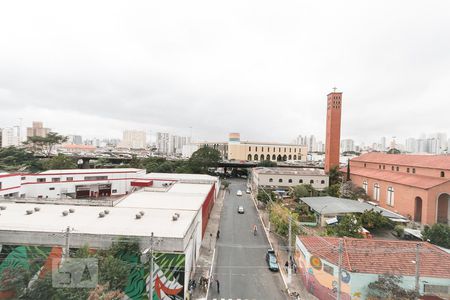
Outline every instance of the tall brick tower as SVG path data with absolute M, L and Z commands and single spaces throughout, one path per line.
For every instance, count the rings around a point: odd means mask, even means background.
M 327 95 L 327 110 L 326 133 L 325 156 L 325 172 L 329 172 L 331 168 L 335 166 L 339 167 L 340 147 L 341 116 L 342 96 L 342 92 L 336 92 L 336 88 L 333 89 L 335 90 Z

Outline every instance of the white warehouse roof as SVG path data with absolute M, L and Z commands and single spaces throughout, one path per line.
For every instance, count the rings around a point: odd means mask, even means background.
M 50 174 L 54 175 L 59 174 L 65 174 L 69 173 L 74 174 L 97 173 L 136 173 L 142 171 L 142 172 L 146 171 L 142 169 L 130 168 L 105 168 L 103 169 L 70 169 L 54 170 L 50 170 L 38 173 L 36 174 L 41 174 L 43 175 Z
M 173 173 L 149 173 L 145 175 L 145 178 L 153 179 L 176 180 L 191 180 L 189 181 L 199 180 L 218 181 L 218 178 L 216 177 L 204 174 L 193 174 Z
M 73 229 L 73 233 L 80 234 L 142 236 L 149 236 L 152 231 L 158 237 L 166 237 L 183 238 L 188 230 L 198 211 L 175 209 L 151 209 L 145 208 L 111 207 L 79 206 L 44 204 L 1 203 L 6 209 L 0 211 L 0 231 L 17 231 L 38 232 L 63 233 L 68 226 Z M 69 213 L 66 217 L 61 213 L 64 211 L 69 211 L 70 208 L 76 209 L 74 213 Z M 105 210 L 109 210 L 109 213 L 102 218 L 99 217 L 99 213 Z M 178 213 L 180 216 L 176 222 L 172 220 L 173 213 Z M 135 217 L 141 210 L 145 213 L 140 220 Z M 26 210 L 33 210 L 33 214 L 27 215 Z M 34 211 L 34 207 L 39 207 L 40 211 Z

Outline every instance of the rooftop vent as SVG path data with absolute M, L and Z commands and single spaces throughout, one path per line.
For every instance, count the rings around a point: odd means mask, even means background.
M 141 219 L 142 217 L 142 215 L 140 214 L 136 214 L 135 218 L 136 216 L 136 219 Z
M 34 211 L 37 212 L 41 211 L 40 210 L 40 207 L 34 207 Z
M 172 217 L 172 221 L 177 221 L 179 217 L 179 214 L 175 213 Z
M 29 215 L 31 215 L 33 212 L 33 210 L 26 210 L 26 214 Z
M 139 214 L 142 216 L 144 216 L 145 212 L 144 211 L 140 211 Z
M 104 214 L 106 215 L 109 214 L 110 211 L 108 210 L 104 210 Z
M 74 213 L 75 211 L 75 209 L 74 208 L 70 208 L 69 211 L 69 213 Z
M 100 212 L 99 214 L 99 218 L 101 218 L 105 217 L 105 213 L 104 212 Z
M 6 210 L 6 206 L 0 206 L 0 210 Z
M 67 211 L 63 211 L 62 214 L 64 216 L 66 216 L 70 213 Z

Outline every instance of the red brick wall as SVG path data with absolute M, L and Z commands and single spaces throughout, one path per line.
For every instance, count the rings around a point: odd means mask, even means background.
M 339 166 L 340 146 L 341 117 L 342 93 L 333 92 L 327 95 L 327 109 L 326 132 L 325 159 L 325 172 L 329 172 L 330 169 L 335 166 Z

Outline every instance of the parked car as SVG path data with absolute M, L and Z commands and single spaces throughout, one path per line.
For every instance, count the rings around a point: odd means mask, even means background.
M 240 214 L 244 214 L 244 209 L 242 205 L 240 206 L 238 206 L 237 212 Z
M 241 190 L 238 190 L 237 192 L 237 196 L 242 196 L 242 194 L 243 194 Z
M 278 272 L 279 270 L 279 266 L 278 266 L 276 257 L 275 252 L 273 249 L 268 249 L 266 255 L 266 261 L 268 265 L 269 270 L 271 271 Z
M 248 188 L 246 191 L 247 194 L 250 194 L 251 192 L 252 191 Z

